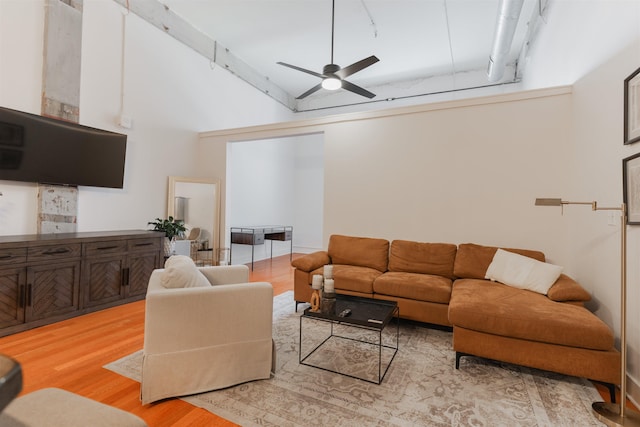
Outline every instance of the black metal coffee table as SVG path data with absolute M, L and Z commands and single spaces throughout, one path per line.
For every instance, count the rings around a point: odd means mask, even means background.
M 299 363 L 354 378 L 377 384 L 381 383 L 398 351 L 399 335 L 399 322 L 397 322 L 395 341 L 395 346 L 383 343 L 383 331 L 392 319 L 399 316 L 399 309 L 395 301 L 390 301 L 337 294 L 336 299 L 336 307 L 334 313 L 311 312 L 311 308 L 306 308 L 300 318 L 299 351 Z M 378 371 L 377 380 L 372 380 L 358 375 L 354 375 L 331 368 L 321 366 L 316 363 L 310 363 L 309 358 L 317 352 L 321 352 L 324 345 L 334 339 L 345 340 L 369 346 L 377 347 L 378 353 Z M 330 334 L 303 357 L 302 351 L 303 335 L 303 323 L 304 319 L 309 320 L 329 322 L 331 326 Z M 333 325 L 344 325 L 377 333 L 377 343 L 357 338 L 344 336 L 335 333 Z M 382 366 L 382 357 L 383 349 L 392 349 L 392 354 L 383 371 Z M 347 308 L 351 310 L 351 314 L 345 318 L 337 315 Z

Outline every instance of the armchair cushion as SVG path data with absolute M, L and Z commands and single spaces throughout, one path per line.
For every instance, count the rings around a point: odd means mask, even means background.
M 199 270 L 194 263 L 191 257 L 180 255 L 173 255 L 166 261 L 164 273 L 162 276 L 162 286 L 167 289 L 172 288 L 206 287 L 211 286 L 210 282 Z
M 57 388 L 44 388 L 21 396 L 10 403 L 0 416 L 0 425 L 4 427 L 40 427 L 45 426 L 90 427 L 146 427 L 147 425 L 142 419 L 137 416 L 115 407 Z

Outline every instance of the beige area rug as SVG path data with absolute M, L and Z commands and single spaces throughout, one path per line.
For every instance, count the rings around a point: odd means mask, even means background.
M 256 381 L 221 390 L 185 397 L 184 400 L 243 426 L 543 426 L 582 426 L 601 425 L 592 414 L 591 403 L 602 399 L 588 380 L 470 357 L 462 358 L 459 371 L 454 368 L 455 354 L 452 349 L 450 332 L 431 329 L 409 322 L 400 322 L 399 350 L 380 386 L 298 363 L 299 317 L 303 307 L 295 314 L 292 291 L 274 298 L 274 334 L 278 357 L 276 375 L 269 380 Z M 354 369 L 350 373 L 361 375 L 378 374 L 377 351 L 332 339 L 317 357 L 318 362 Z M 109 364 L 105 368 L 135 380 L 140 381 L 141 351 Z M 317 338 L 327 332 L 327 323 L 304 320 L 305 345 L 307 334 Z M 385 333 L 385 343 L 396 336 Z M 383 363 L 390 357 L 385 350 Z M 391 327 L 395 335 L 395 323 Z

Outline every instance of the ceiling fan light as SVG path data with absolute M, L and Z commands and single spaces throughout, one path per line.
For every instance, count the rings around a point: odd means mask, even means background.
M 322 80 L 322 87 L 327 90 L 336 90 L 341 88 L 342 86 L 342 82 L 339 78 L 333 77 L 328 77 Z

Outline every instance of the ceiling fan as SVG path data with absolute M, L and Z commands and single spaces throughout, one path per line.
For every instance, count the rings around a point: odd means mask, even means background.
M 300 95 L 295 99 L 302 99 L 314 93 L 322 88 L 329 90 L 336 90 L 342 88 L 370 99 L 377 96 L 371 92 L 344 79 L 379 61 L 379 59 L 374 55 L 356 62 L 346 67 L 342 68 L 334 63 L 333 59 L 334 55 L 334 37 L 335 15 L 335 0 L 332 0 L 332 19 L 331 42 L 331 63 L 324 66 L 322 74 L 293 65 L 282 62 L 277 62 L 277 64 L 285 66 L 317 77 L 321 78 L 322 82 Z

